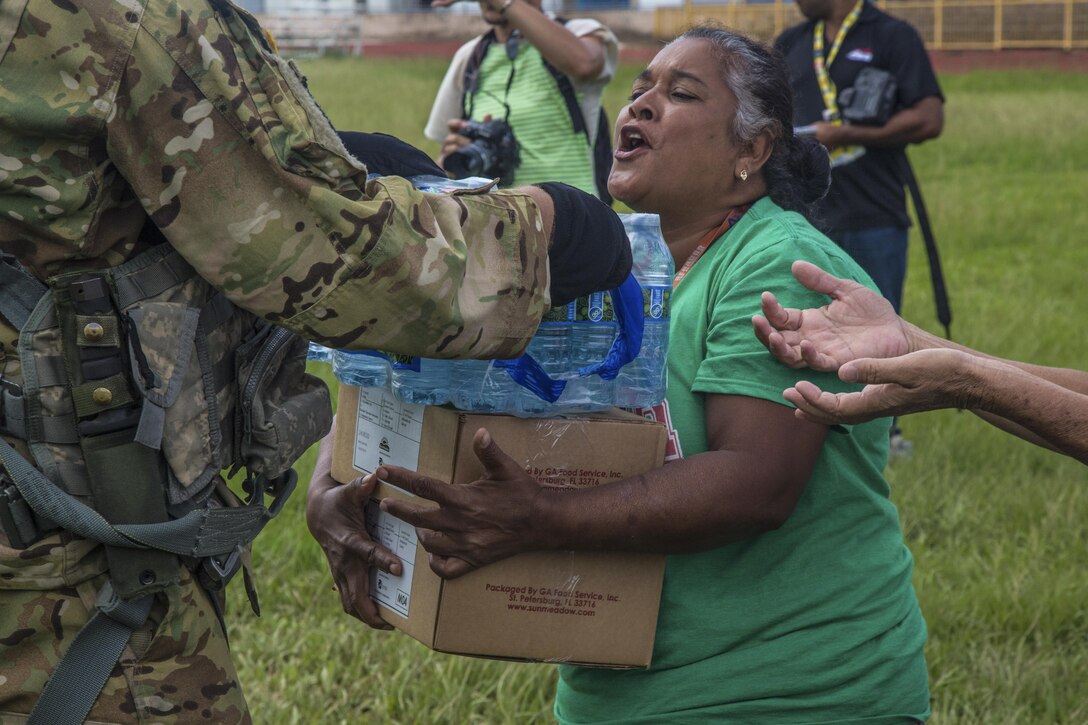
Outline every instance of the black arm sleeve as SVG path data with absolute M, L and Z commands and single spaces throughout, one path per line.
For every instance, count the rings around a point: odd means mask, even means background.
M 549 255 L 552 305 L 562 305 L 588 293 L 615 288 L 625 280 L 631 270 L 632 260 L 629 240 L 618 216 L 610 208 L 595 197 L 565 184 L 549 182 L 537 185 L 552 198 L 555 208 L 554 222 Z
M 393 136 L 382 133 L 369 133 L 345 131 L 337 131 L 348 151 L 367 166 L 368 172 L 386 176 L 398 176 L 407 177 L 423 175 L 448 176 L 445 172 L 421 150 Z

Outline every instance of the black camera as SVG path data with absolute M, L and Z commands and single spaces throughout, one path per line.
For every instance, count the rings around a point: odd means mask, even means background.
M 866 67 L 860 71 L 853 86 L 842 91 L 838 98 L 841 119 L 846 122 L 862 125 L 884 125 L 890 117 L 895 107 L 897 88 L 896 78 L 889 72 L 872 67 Z
M 458 179 L 476 176 L 500 178 L 503 185 L 509 185 L 512 181 L 514 171 L 520 163 L 519 145 L 510 126 L 502 120 L 490 120 L 486 121 L 467 121 L 459 133 L 473 142 L 447 155 L 443 162 L 444 169 Z

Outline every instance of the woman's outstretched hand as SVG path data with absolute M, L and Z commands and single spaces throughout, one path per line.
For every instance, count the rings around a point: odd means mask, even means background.
M 803 310 L 783 307 L 772 293 L 764 292 L 762 296 L 762 315 L 755 315 L 752 321 L 756 336 L 780 362 L 792 368 L 806 367 L 823 372 L 835 371 L 844 363 L 861 358 L 888 358 L 906 354 L 911 351 L 910 328 L 894 311 L 890 304 L 877 293 L 854 281 L 838 278 L 807 262 L 797 261 L 792 266 L 793 276 L 809 290 L 831 296 L 832 301 L 823 307 Z
M 544 488 L 503 452 L 486 429 L 479 429 L 474 436 L 472 448 L 486 470 L 484 477 L 469 484 L 451 485 L 396 466 L 381 466 L 373 476 L 439 505 L 431 506 L 400 499 L 384 498 L 381 505 L 384 511 L 417 527 L 420 542 L 431 555 L 431 569 L 444 578 L 457 577 L 490 563 L 526 551 L 544 548 L 539 536 L 540 529 L 538 511 Z
M 332 433 L 322 441 L 307 495 L 306 516 L 308 528 L 325 553 L 344 611 L 376 629 L 393 629 L 381 618 L 377 605 L 369 596 L 369 577 L 371 567 L 376 567 L 395 576 L 402 574 L 402 564 L 395 554 L 371 539 L 366 531 L 364 507 L 374 490 L 375 480 L 358 478 L 347 484 L 339 484 L 331 477 L 332 445 Z
M 863 358 L 843 364 L 839 369 L 839 377 L 844 381 L 866 384 L 861 391 L 835 394 L 824 391 L 810 381 L 801 381 L 784 391 L 783 396 L 797 408 L 796 415 L 803 419 L 825 424 L 846 424 L 861 423 L 881 417 L 894 416 L 952 407 L 970 408 L 973 403 L 970 366 L 978 361 L 968 353 L 947 349 L 928 349 L 889 359 Z

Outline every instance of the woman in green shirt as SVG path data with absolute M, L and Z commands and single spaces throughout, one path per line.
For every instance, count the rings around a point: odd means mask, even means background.
M 822 296 L 797 286 L 789 271 L 794 259 L 808 260 L 835 274 L 873 285 L 856 264 L 808 223 L 802 213 L 827 190 L 829 170 L 826 150 L 793 134 L 790 86 L 780 58 L 765 46 L 723 29 L 696 28 L 665 47 L 636 79 L 630 103 L 619 115 L 610 192 L 637 211 L 656 213 L 678 269 L 673 297 L 667 402 L 656 411 L 679 435 L 673 461 L 650 473 L 590 489 L 543 488 L 503 454 L 485 430 L 478 431 L 474 446 L 490 475 L 472 485 L 446 486 L 401 469 L 383 467 L 375 475 L 441 504 L 434 510 L 387 498 L 382 508 L 418 526 L 437 573 L 451 577 L 519 552 L 546 549 L 636 550 L 669 554 L 652 665 L 648 670 L 615 671 L 563 666 L 554 714 L 561 723 L 912 723 L 930 715 L 924 651 L 925 627 L 911 583 L 912 563 L 882 471 L 887 458 L 887 419 L 839 431 L 797 418 L 780 395 L 799 373 L 778 364 L 752 333 L 751 317 L 760 311 L 760 294 L 769 289 L 789 308 L 822 305 Z M 826 390 L 853 390 L 829 374 L 810 372 L 808 378 Z

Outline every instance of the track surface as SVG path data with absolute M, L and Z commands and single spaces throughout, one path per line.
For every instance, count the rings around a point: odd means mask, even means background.
M 1088 50 L 1018 49 L 1009 50 L 931 51 L 930 55 L 936 70 L 943 73 L 959 73 L 980 69 L 1006 70 L 1015 69 L 1048 70 L 1071 72 L 1088 72 Z M 364 46 L 364 55 L 375 57 L 438 57 L 451 58 L 460 42 L 406 42 L 371 43 Z M 622 61 L 633 62 L 650 60 L 660 45 L 623 45 L 620 55 Z

